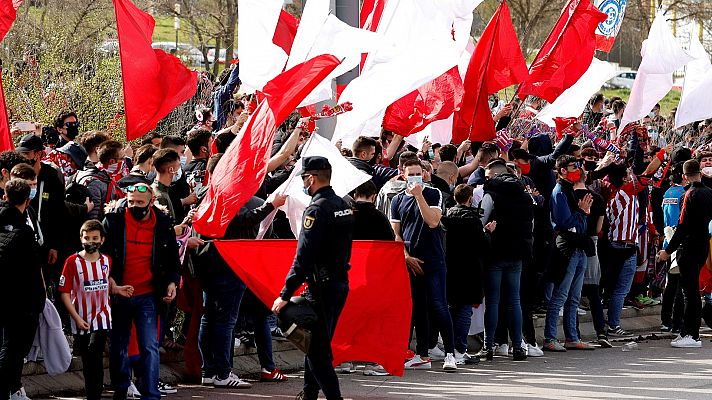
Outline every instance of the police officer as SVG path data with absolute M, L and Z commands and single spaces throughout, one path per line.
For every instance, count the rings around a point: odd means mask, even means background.
M 699 292 L 699 281 L 700 269 L 704 266 L 709 253 L 709 234 L 708 227 L 712 217 L 712 189 L 702 185 L 700 163 L 695 159 L 686 161 L 683 165 L 683 173 L 690 186 L 683 199 L 679 223 L 675 232 L 664 250 L 657 253 L 660 260 L 667 261 L 673 252 L 678 251 L 677 259 L 680 272 L 680 283 L 685 299 L 684 326 L 683 331 L 679 337 L 671 342 L 672 347 L 685 348 L 698 348 L 702 346 L 699 335 L 701 312 L 701 304 Z
M 296 256 L 280 296 L 275 300 L 272 310 L 277 314 L 286 305 L 296 290 L 306 281 L 309 285 L 309 292 L 315 312 L 319 315 L 319 327 L 312 331 L 311 344 L 305 359 L 304 390 L 296 399 L 317 399 L 320 389 L 328 399 L 342 399 L 338 379 L 332 365 L 331 339 L 348 294 L 348 272 L 352 245 L 353 211 L 343 199 L 336 195 L 330 184 L 332 168 L 327 159 L 322 156 L 304 157 L 302 178 L 305 192 L 313 197 L 311 203 L 303 214 L 303 226 L 299 238 Z

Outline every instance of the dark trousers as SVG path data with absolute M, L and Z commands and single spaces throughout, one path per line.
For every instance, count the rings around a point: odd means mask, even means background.
M 9 398 L 10 394 L 18 391 L 22 386 L 21 379 L 24 360 L 28 353 L 32 345 L 39 322 L 39 314 L 35 313 L 24 313 L 7 318 L 2 321 L 2 344 L 0 348 L 0 395 L 4 398 Z
M 204 295 L 203 312 L 198 339 L 200 352 L 202 357 L 202 375 L 207 378 L 216 376 L 220 379 L 226 379 L 231 371 L 234 350 L 234 337 L 233 333 L 237 319 L 240 305 L 247 286 L 232 273 L 228 275 L 208 281 L 204 281 L 203 289 Z
M 699 335 L 702 307 L 699 289 L 699 274 L 706 260 L 709 250 L 708 246 L 697 246 L 690 244 L 678 250 L 678 263 L 680 270 L 680 283 L 685 301 L 684 321 L 683 326 L 682 336 L 690 335 L 695 339 L 699 339 Z
M 582 288 L 582 296 L 586 296 L 589 301 L 589 305 L 592 317 L 594 328 L 596 335 L 606 335 L 605 320 L 603 305 L 600 295 L 600 289 L 599 285 L 589 284 L 584 284 Z M 577 319 L 577 327 L 578 325 L 578 317 Z M 578 337 L 581 337 L 580 332 Z
M 675 330 L 682 329 L 683 317 L 685 305 L 685 299 L 682 293 L 680 282 L 680 274 L 673 274 L 667 273 L 667 283 L 663 293 L 661 313 L 661 320 L 662 324 Z
M 85 389 L 87 400 L 100 400 L 103 390 L 104 371 L 103 358 L 104 350 L 108 335 L 108 331 L 102 330 L 87 334 L 74 336 L 74 348 L 77 349 L 82 361 L 82 370 L 85 383 Z
M 446 271 L 444 265 L 426 265 L 425 274 L 421 276 L 410 275 L 411 291 L 413 306 L 413 317 L 416 335 L 416 353 L 423 357 L 427 357 L 430 346 L 434 346 L 431 342 L 430 331 L 438 327 L 442 336 L 445 353 L 454 353 L 454 341 L 453 324 L 447 301 L 446 290 Z M 430 315 L 436 317 L 435 321 L 431 320 Z
M 319 286 L 316 292 L 311 292 L 312 305 L 319 318 L 318 326 L 313 329 L 310 347 L 305 357 L 304 390 L 305 399 L 317 399 L 320 388 L 327 399 L 342 399 L 338 379 L 333 367 L 333 357 L 331 347 L 331 343 L 338 319 L 347 299 L 349 288 L 347 282 L 332 282 Z

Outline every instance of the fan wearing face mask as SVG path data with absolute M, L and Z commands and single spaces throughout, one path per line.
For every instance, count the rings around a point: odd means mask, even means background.
M 181 170 L 180 165 L 180 156 L 174 149 L 162 149 L 153 154 L 153 162 L 157 175 L 155 180 L 152 186 L 159 204 L 167 209 L 171 217 L 176 221 L 176 216 L 173 205 L 171 201 L 169 192 L 171 184 L 180 177 Z
M 697 157 L 696 157 L 700 165 L 702 178 L 702 183 L 707 187 L 712 188 L 712 152 L 706 151 L 697 153 Z

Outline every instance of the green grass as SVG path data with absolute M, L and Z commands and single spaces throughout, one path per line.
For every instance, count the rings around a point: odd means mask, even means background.
M 661 115 L 667 115 L 673 108 L 677 107 L 680 100 L 681 92 L 678 90 L 672 90 L 660 101 L 661 111 Z M 616 96 L 620 97 L 627 102 L 630 96 L 630 89 L 602 89 L 601 93 L 602 92 L 606 98 L 610 98 Z

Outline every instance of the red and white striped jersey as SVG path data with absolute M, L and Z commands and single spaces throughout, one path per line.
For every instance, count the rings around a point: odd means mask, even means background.
M 610 224 L 609 235 L 609 239 L 613 242 L 620 241 L 637 242 L 638 238 L 639 203 L 637 197 L 637 193 L 631 190 L 627 190 L 626 185 L 613 194 L 607 205 L 607 218 Z
M 109 275 L 111 264 L 111 260 L 109 256 L 101 254 L 99 260 L 91 263 L 75 253 L 66 259 L 58 290 L 63 293 L 70 293 L 74 307 L 80 317 L 90 325 L 90 331 L 78 331 L 74 319 L 71 322 L 73 334 L 86 334 L 94 331 L 111 329 L 111 312 L 109 296 Z

